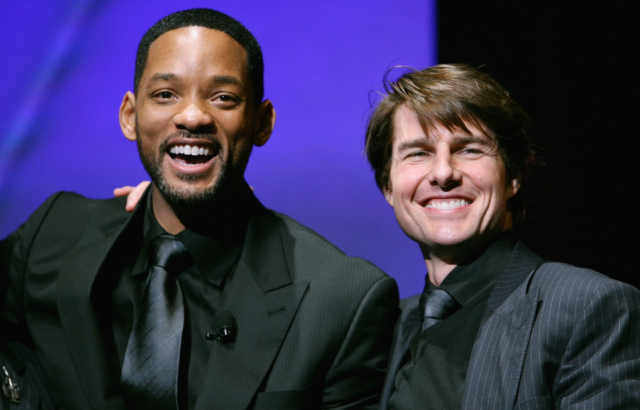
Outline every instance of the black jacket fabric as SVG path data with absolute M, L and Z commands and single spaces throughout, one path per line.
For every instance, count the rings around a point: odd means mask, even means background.
M 398 307 L 398 293 L 395 281 L 366 261 L 348 257 L 314 232 L 283 215 L 268 211 L 251 220 L 240 261 L 235 269 L 233 284 L 224 306 L 238 322 L 236 342 L 226 345 L 214 343 L 209 358 L 204 390 L 196 404 L 197 409 L 302 409 L 325 408 L 348 409 L 375 407 L 380 393 Z M 109 313 L 112 291 L 124 267 L 139 251 L 142 241 L 142 214 L 145 198 L 131 215 L 124 211 L 124 199 L 92 200 L 70 193 L 59 193 L 49 198 L 16 232 L 0 243 L 0 313 L 16 330 L 1 333 L 3 339 L 20 338 L 30 344 L 42 365 L 45 382 L 56 407 L 83 409 L 124 409 L 119 390 L 119 377 L 107 354 L 114 348 Z

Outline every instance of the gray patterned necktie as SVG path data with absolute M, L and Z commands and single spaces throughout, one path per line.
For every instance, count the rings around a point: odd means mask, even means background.
M 431 289 L 421 295 L 420 300 L 420 305 L 423 309 L 423 319 L 422 332 L 454 313 L 460 306 L 449 293 L 442 289 Z
M 125 401 L 129 408 L 142 409 L 177 409 L 177 388 L 181 341 L 184 322 L 184 308 L 182 294 L 176 276 L 194 262 L 181 242 L 171 235 L 160 235 L 149 244 L 149 266 L 147 283 L 141 300 L 140 309 L 130 335 L 121 374 L 121 384 Z

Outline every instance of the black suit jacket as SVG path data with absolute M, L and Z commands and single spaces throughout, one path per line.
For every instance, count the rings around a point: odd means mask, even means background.
M 631 286 L 611 279 L 598 273 L 564 264 L 545 262 L 519 242 L 491 293 L 473 349 L 467 373 L 462 404 L 464 410 L 596 409 L 640 409 L 640 292 Z M 394 377 L 400 369 L 411 339 L 420 333 L 419 295 L 401 302 L 402 314 L 396 328 L 389 368 L 382 396 L 380 409 L 387 410 L 390 397 L 394 390 Z
M 224 306 L 237 319 L 237 342 L 226 346 L 213 342 L 204 388 L 196 404 L 197 409 L 304 409 L 329 407 L 343 409 L 375 407 L 380 391 L 397 311 L 398 296 L 395 281 L 366 261 L 348 257 L 314 232 L 283 215 L 268 211 L 251 220 L 240 260 Z M 108 353 L 114 348 L 109 315 L 112 291 L 124 266 L 136 256 L 142 243 L 143 199 L 132 215 L 124 211 L 124 199 L 98 201 L 67 193 L 59 193 L 48 199 L 20 229 L 1 243 L 1 314 L 20 330 L 3 333 L 2 338 L 10 339 L 19 333 L 42 363 L 46 381 L 55 404 L 67 408 L 119 409 L 124 407 L 119 391 L 119 376 L 110 362 Z

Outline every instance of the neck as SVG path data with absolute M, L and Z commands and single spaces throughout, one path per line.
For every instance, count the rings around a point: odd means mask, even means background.
M 159 224 L 171 235 L 175 235 L 185 229 L 185 226 L 178 217 L 171 206 L 170 206 L 154 184 L 152 187 L 152 202 L 154 215 Z
M 175 235 L 183 230 L 188 229 L 201 235 L 210 237 L 224 243 L 234 243 L 242 241 L 250 218 L 255 207 L 255 197 L 246 191 L 244 182 L 239 188 L 210 203 L 185 206 L 179 206 L 167 202 L 155 185 L 152 188 L 153 204 L 153 212 L 158 222 L 168 233 Z
M 427 269 L 430 282 L 439 287 L 446 277 L 473 252 L 473 249 L 469 250 L 459 246 L 450 246 L 434 248 L 429 248 L 421 246 Z
M 479 258 L 501 233 L 491 235 L 489 238 L 476 237 L 475 240 L 448 246 L 430 247 L 421 245 L 421 249 L 424 257 L 429 279 L 433 285 L 439 286 L 450 273 L 459 265 L 463 263 L 470 263 Z

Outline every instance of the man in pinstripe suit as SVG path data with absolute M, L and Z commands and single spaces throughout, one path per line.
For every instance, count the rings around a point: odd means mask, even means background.
M 529 117 L 499 84 L 486 75 L 464 65 L 443 65 L 408 73 L 388 85 L 389 92 L 374 111 L 367 132 L 366 150 L 378 185 L 395 212 L 398 222 L 407 235 L 420 245 L 428 271 L 424 293 L 401 302 L 402 314 L 396 328 L 392 355 L 380 409 L 640 409 L 640 291 L 592 271 L 542 260 L 516 239 L 512 229 L 524 215 L 524 193 L 533 155 L 529 132 Z

